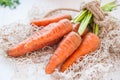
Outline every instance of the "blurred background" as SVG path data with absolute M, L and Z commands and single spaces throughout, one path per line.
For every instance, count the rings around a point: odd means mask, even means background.
M 39 11 L 50 10 L 48 9 L 63 7 L 79 9 L 80 7 L 79 8 L 80 2 L 77 0 L 72 1 L 74 0 L 59 0 L 61 1 L 55 0 L 19 0 L 20 4 L 15 6 L 17 7 L 14 9 L 12 9 L 8 7 L 1 7 L 0 5 L 0 26 L 12 23 L 18 21 L 20 21 L 25 20 L 28 15 L 29 12 L 30 14 L 30 10 L 34 8 L 35 7 L 37 7 L 41 10 Z
M 15 1 L 19 1 L 20 4 L 15 6 L 17 7 L 13 9 L 12 8 L 0 6 L 0 26 L 6 25 L 11 23 L 18 22 L 23 22 L 27 21 L 28 13 L 32 12 L 31 11 L 31 9 L 35 8 L 33 7 L 37 7 L 39 8 L 41 12 L 47 10 L 45 11 L 52 9 L 61 7 L 68 8 L 80 9 L 80 7 L 81 1 L 77 0 L 72 1 L 74 0 L 12 0 Z M 120 8 L 117 8 L 119 9 L 113 11 L 112 13 L 115 13 L 111 15 L 115 15 L 115 17 L 120 17 L 119 12 L 120 14 Z M 102 1 L 102 5 L 103 4 L 114 0 L 101 0 Z M 0 2 L 3 1 L 13 1 L 11 0 L 0 0 Z M 7 5 L 9 6 L 9 2 Z M 119 0 L 117 1 L 120 2 Z M 83 1 L 85 0 L 81 0 Z

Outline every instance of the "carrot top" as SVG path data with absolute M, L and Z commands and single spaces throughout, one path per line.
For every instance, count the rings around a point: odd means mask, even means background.
M 78 32 L 81 36 L 82 35 L 87 27 L 92 21 L 93 23 L 92 15 L 93 17 L 92 13 L 87 10 L 83 10 L 81 11 L 80 12 L 80 13 L 72 19 L 73 24 L 74 23 L 79 23 L 77 22 L 81 23 L 80 28 L 79 26 Z M 116 8 L 117 6 L 117 5 L 116 1 L 111 1 L 113 2 L 110 2 L 106 4 L 101 7 L 103 11 L 108 12 L 109 12 Z M 95 24 L 93 28 L 93 32 L 96 34 L 98 34 L 99 30 L 98 24 Z

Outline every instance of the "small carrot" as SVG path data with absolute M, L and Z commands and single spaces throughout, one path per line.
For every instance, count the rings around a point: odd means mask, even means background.
M 36 20 L 32 22 L 30 23 L 37 26 L 45 26 L 51 23 L 57 22 L 63 19 L 69 19 L 70 20 L 71 19 L 71 15 L 67 14 L 59 14 L 61 15 L 53 16 L 39 20 Z
M 71 31 L 73 32 L 68 33 L 63 39 L 55 51 L 53 55 L 50 59 L 46 67 L 45 72 L 48 74 L 50 74 L 54 72 L 55 68 L 59 66 L 65 59 L 66 61 L 66 57 L 67 59 L 79 46 L 81 42 L 81 36 L 80 38 L 79 34 L 76 34 L 78 33 Z
M 77 50 L 65 61 L 61 67 L 60 71 L 63 72 L 68 68 L 70 67 L 68 66 L 70 66 L 74 63 L 75 63 L 78 58 L 83 58 L 81 57 L 91 52 L 95 51 L 98 47 L 100 43 L 99 37 L 96 35 L 92 33 L 87 33 L 83 39 L 82 43 L 81 44 Z
M 29 52 L 37 50 L 42 48 L 52 41 L 56 41 L 55 40 L 60 38 L 63 37 L 63 36 L 71 31 L 72 31 L 72 25 L 70 21 L 66 19 L 62 20 L 57 23 L 52 23 L 50 24 L 46 27 L 45 27 L 41 30 L 37 32 L 36 32 L 31 36 L 22 42 L 11 48 L 7 51 L 8 55 L 15 57 L 21 56 L 27 54 L 25 53 L 29 53 Z

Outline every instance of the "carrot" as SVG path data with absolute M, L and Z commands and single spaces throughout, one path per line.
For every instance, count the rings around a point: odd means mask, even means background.
M 98 36 L 92 33 L 87 33 L 83 39 L 82 43 L 81 44 L 77 50 L 65 61 L 61 67 L 60 71 L 63 72 L 68 68 L 70 67 L 68 66 L 70 66 L 74 63 L 75 63 L 78 58 L 83 58 L 81 57 L 89 53 L 94 51 L 99 47 L 100 41 Z
M 53 55 L 50 59 L 46 67 L 45 71 L 48 75 L 49 74 L 53 73 L 56 67 L 57 67 L 67 58 L 78 48 L 81 42 L 81 36 L 80 38 L 79 34 L 76 34 L 78 33 L 71 31 L 73 32 L 71 32 L 65 36 L 55 51 Z
M 65 19 L 69 19 L 70 20 L 71 19 L 71 15 L 67 14 L 61 14 L 59 15 L 50 17 L 39 20 L 36 20 L 30 23 L 37 26 L 45 26 L 51 23 L 61 21 L 59 20 Z
M 45 46 L 53 46 L 55 44 L 59 43 L 62 39 L 63 37 L 56 39 L 52 41 L 45 44 Z
M 78 31 L 80 24 L 81 23 L 76 23 L 74 24 L 73 25 L 73 31 L 78 32 Z
M 31 36 L 22 42 L 11 48 L 7 51 L 8 55 L 15 57 L 21 56 L 27 54 L 25 53 L 29 53 L 29 52 L 37 50 L 42 48 L 52 41 L 54 42 L 55 40 L 60 38 L 63 37 L 63 36 L 71 31 L 72 31 L 72 25 L 70 21 L 66 19 L 62 20 L 57 23 L 52 23 L 50 24 L 46 27 L 45 27 L 41 30 L 37 32 L 36 32 Z

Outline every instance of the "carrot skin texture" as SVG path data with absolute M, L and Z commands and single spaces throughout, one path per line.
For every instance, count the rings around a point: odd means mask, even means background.
M 67 19 L 71 20 L 71 15 L 67 14 L 60 14 L 62 15 L 58 15 L 46 18 L 40 20 L 36 20 L 30 23 L 39 27 L 40 26 L 46 26 L 51 23 L 57 22 L 63 19 Z
M 100 40 L 98 36 L 92 33 L 87 33 L 83 39 L 83 42 L 82 40 L 81 44 L 77 50 L 64 62 L 61 67 L 60 71 L 63 72 L 68 68 L 74 63 L 75 63 L 77 59 L 82 59 L 83 55 L 84 57 L 85 55 L 90 53 L 91 52 L 96 51 L 94 50 L 98 49 L 100 42 Z
M 58 39 L 62 37 L 66 34 L 70 32 L 71 30 L 72 32 L 72 25 L 70 21 L 66 19 L 65 19 L 63 20 L 62 20 L 57 23 L 52 23 L 50 24 L 46 27 L 45 27 L 41 30 L 37 32 L 36 32 L 31 36 L 27 38 L 27 39 L 13 47 L 8 50 L 7 52 L 9 56 L 17 57 L 25 55 L 27 53 L 40 49 L 47 45 L 49 45 L 47 44 Z
M 63 37 L 60 38 L 55 40 L 54 40 L 45 44 L 45 46 L 53 46 L 54 44 L 58 44 L 62 39 Z
M 17 57 L 22 56 L 28 52 L 27 48 L 26 50 L 24 46 L 24 45 L 28 42 L 24 41 L 22 42 L 8 50 L 7 52 L 9 56 Z M 41 44 L 41 48 L 40 46 L 39 49 L 43 48 L 45 46 L 53 46 L 55 44 L 59 43 L 62 38 L 58 38 L 60 39 L 57 39 L 53 41 L 46 43 L 42 45 Z M 21 50 L 22 49 L 24 50 Z M 22 54 L 21 55 L 21 53 L 22 53 Z M 23 53 L 24 53 L 24 54 L 23 55 Z
M 46 67 L 45 72 L 48 74 L 50 74 L 54 72 L 55 68 L 57 68 L 60 64 L 66 60 L 66 58 L 68 58 L 79 46 L 81 42 L 81 36 L 80 38 L 79 34 L 76 34 L 78 33 L 71 31 L 73 32 L 71 32 L 66 35 L 67 36 L 63 38 L 63 39 L 55 51 L 53 55 L 50 59 Z

